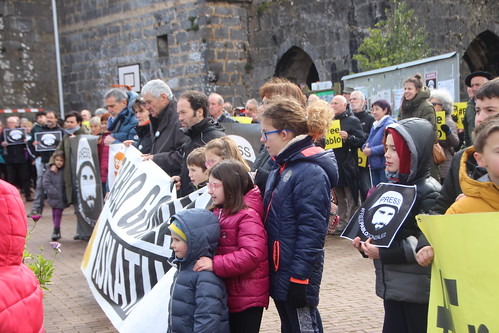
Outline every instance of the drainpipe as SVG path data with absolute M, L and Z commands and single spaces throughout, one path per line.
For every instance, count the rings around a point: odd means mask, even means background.
M 53 19 L 54 29 L 55 46 L 56 60 L 57 69 L 58 85 L 60 112 L 61 119 L 65 120 L 64 107 L 64 101 L 62 85 L 62 76 L 61 69 L 60 52 L 59 41 L 57 12 L 56 5 L 56 0 L 52 0 Z

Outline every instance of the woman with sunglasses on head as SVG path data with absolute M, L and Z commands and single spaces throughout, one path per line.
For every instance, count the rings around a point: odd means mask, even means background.
M 285 333 L 290 332 L 302 332 L 308 326 L 306 332 L 322 332 L 322 324 L 317 307 L 319 302 L 319 289 L 322 275 L 324 256 L 324 245 L 330 212 L 331 188 L 336 185 L 338 178 L 337 166 L 333 155 L 314 145 L 314 139 L 322 137 L 330 124 L 322 118 L 315 115 L 313 109 L 307 114 L 304 106 L 295 99 L 274 96 L 263 112 L 261 119 L 262 136 L 261 140 L 273 161 L 272 168 L 268 178 L 264 198 L 264 223 L 268 236 L 270 272 L 270 292 L 281 318 L 281 331 Z

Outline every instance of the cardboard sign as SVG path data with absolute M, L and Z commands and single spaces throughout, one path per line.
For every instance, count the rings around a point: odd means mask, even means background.
M 436 114 L 436 119 L 438 136 L 438 140 L 446 140 L 446 133 L 441 129 L 441 125 L 446 123 L 445 116 L 445 111 L 437 111 Z
M 326 141 L 325 150 L 331 149 L 340 148 L 343 146 L 343 141 L 339 133 L 341 130 L 340 124 L 340 120 L 333 120 L 326 134 Z
M 49 131 L 45 132 L 39 132 L 35 133 L 35 140 L 39 143 L 35 146 L 35 150 L 39 152 L 44 151 L 55 151 L 57 147 L 62 139 L 62 135 L 61 131 Z
M 25 144 L 26 139 L 27 137 L 26 130 L 27 129 L 23 128 L 7 129 L 7 128 L 3 130 L 4 137 L 4 141 L 9 145 L 14 145 Z

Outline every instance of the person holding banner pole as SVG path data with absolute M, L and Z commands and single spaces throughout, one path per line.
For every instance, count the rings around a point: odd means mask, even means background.
M 432 158 L 432 148 L 436 139 L 434 130 L 431 123 L 424 119 L 416 118 L 409 118 L 387 126 L 384 136 L 385 147 L 386 171 L 388 182 L 405 185 L 416 185 L 417 196 L 413 206 L 389 247 L 381 248 L 371 244 L 372 239 L 368 238 L 365 242 L 358 237 L 354 238 L 352 245 L 366 257 L 373 259 L 376 273 L 376 294 L 384 300 L 385 317 L 384 318 L 383 333 L 425 333 L 427 328 L 427 322 L 430 282 L 430 269 L 418 265 L 416 261 L 416 249 L 419 241 L 423 235 L 416 222 L 416 215 L 429 212 L 433 207 L 441 187 L 440 183 L 430 175 L 430 165 Z
M 310 112 L 307 116 L 304 105 L 293 98 L 275 95 L 261 116 L 262 140 L 273 162 L 267 182 L 264 198 L 264 223 L 268 236 L 270 275 L 270 293 L 278 310 L 281 321 L 281 331 L 285 333 L 294 332 L 323 332 L 322 323 L 318 309 L 319 293 L 324 261 L 324 246 L 329 220 L 331 201 L 331 190 L 338 182 L 338 169 L 333 155 L 314 145 L 314 140 L 323 138 L 330 122 Z

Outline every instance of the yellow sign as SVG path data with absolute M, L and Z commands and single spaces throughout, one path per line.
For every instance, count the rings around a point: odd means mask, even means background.
M 326 134 L 326 142 L 325 149 L 331 149 L 340 148 L 343 146 L 343 142 L 341 137 L 339 133 L 341 130 L 340 125 L 340 121 L 338 120 L 333 120 Z
M 457 116 L 458 121 L 457 122 L 457 128 L 460 129 L 464 129 L 463 123 L 463 119 L 465 114 L 465 111 L 467 107 L 467 102 L 456 102 L 458 103 L 454 103 L 454 107 L 453 115 Z
M 499 321 L 497 317 L 499 312 L 499 268 L 496 255 L 499 251 L 499 243 L 496 238 L 499 233 L 499 213 L 480 213 L 476 214 L 450 215 L 417 215 L 419 226 L 433 247 L 435 254 L 432 270 L 431 288 L 427 332 L 499 332 Z
M 362 149 L 359 148 L 358 151 L 358 166 L 361 167 L 367 167 L 367 156 L 363 153 Z
M 239 123 L 248 124 L 252 123 L 253 119 L 251 117 L 239 116 L 234 116 L 230 118 L 232 118 L 238 121 Z
M 437 111 L 436 114 L 436 119 L 438 136 L 438 140 L 446 140 L 446 133 L 441 129 L 441 125 L 446 123 L 445 118 L 445 111 Z

